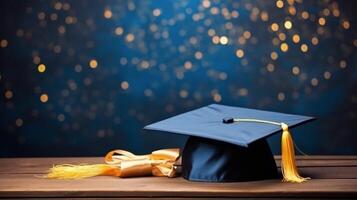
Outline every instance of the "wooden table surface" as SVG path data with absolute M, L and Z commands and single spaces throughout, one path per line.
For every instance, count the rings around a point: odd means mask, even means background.
M 54 198 L 131 198 L 138 199 L 154 197 L 162 199 L 171 198 L 206 198 L 210 197 L 233 198 L 305 198 L 327 197 L 330 198 L 352 198 L 357 199 L 357 156 L 310 156 L 308 157 L 297 157 L 297 161 L 301 174 L 312 177 L 312 180 L 301 184 L 283 183 L 279 180 L 271 180 L 244 182 L 228 183 L 214 183 L 190 182 L 180 177 L 176 178 L 156 177 L 128 178 L 106 177 L 97 177 L 79 180 L 49 180 L 36 177 L 42 174 L 50 167 L 54 164 L 65 163 L 102 163 L 102 158 L 92 157 L 86 158 L 0 158 L 0 198 L 41 198 L 39 197 Z M 276 157 L 277 164 L 280 165 L 280 158 Z

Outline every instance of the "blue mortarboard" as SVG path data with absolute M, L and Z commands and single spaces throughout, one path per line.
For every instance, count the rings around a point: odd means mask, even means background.
M 213 181 L 220 182 L 253 180 L 273 178 L 278 177 L 276 164 L 268 144 L 265 138 L 281 130 L 286 125 L 286 129 L 308 122 L 314 119 L 313 117 L 302 116 L 237 107 L 214 104 L 175 116 L 144 127 L 144 129 L 162 131 L 190 136 L 187 141 L 182 153 L 182 173 L 185 178 L 189 180 L 200 181 Z

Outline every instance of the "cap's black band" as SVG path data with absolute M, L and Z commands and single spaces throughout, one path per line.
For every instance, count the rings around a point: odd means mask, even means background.
M 233 123 L 234 123 L 234 118 L 224 118 L 222 122 L 226 124 Z

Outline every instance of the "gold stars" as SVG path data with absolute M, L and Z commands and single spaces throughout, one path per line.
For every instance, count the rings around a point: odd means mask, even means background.
M 272 25 L 271 23 L 271 30 L 276 32 L 277 31 L 279 30 L 279 25 L 277 23 L 273 23 Z
M 40 64 L 40 66 L 39 64 L 37 68 L 38 72 L 43 73 L 45 72 L 46 68 L 47 67 L 43 64 Z
M 288 44 L 286 43 L 282 43 L 280 46 L 281 51 L 283 52 L 287 52 L 289 48 Z
M 242 58 L 244 55 L 244 51 L 241 49 L 237 49 L 236 51 L 236 55 L 238 58 Z
M 0 42 L 0 47 L 2 48 L 6 48 L 8 45 L 8 41 L 6 39 L 2 39 Z
M 91 59 L 89 63 L 90 68 L 94 69 L 97 68 L 98 64 L 97 60 L 93 59 Z
M 325 18 L 322 17 L 318 19 L 318 21 L 319 25 L 323 26 L 327 23 L 326 22 Z
M 23 124 L 23 120 L 21 118 L 17 118 L 15 122 L 15 123 L 17 127 L 21 127 Z
M 119 36 L 123 34 L 124 30 L 122 27 L 117 27 L 115 30 L 115 34 Z
M 49 97 L 48 96 L 46 93 L 44 93 L 40 95 L 40 100 L 43 104 L 44 103 L 48 102 Z
M 5 91 L 4 95 L 6 99 L 11 99 L 13 96 L 13 92 L 10 90 L 6 90 L 8 91 Z
M 228 44 L 229 40 L 228 41 L 228 37 L 224 36 L 221 36 L 219 40 L 219 42 L 223 45 L 224 45 Z
M 294 34 L 292 38 L 292 41 L 295 43 L 299 43 L 300 41 L 300 36 L 298 34 Z
M 306 44 L 302 44 L 300 48 L 302 52 L 306 53 L 308 50 L 308 46 Z
M 123 90 L 127 90 L 129 87 L 129 83 L 126 81 L 122 81 L 120 85 Z
M 350 22 L 346 20 L 345 19 L 342 23 L 342 27 L 345 29 L 349 29 L 350 27 Z
M 300 68 L 298 66 L 294 66 L 292 69 L 293 76 L 294 75 L 299 75 L 300 73 Z
M 156 18 L 157 17 L 161 15 L 161 10 L 157 8 L 153 10 L 153 14 Z
M 270 56 L 272 60 L 276 60 L 278 58 L 278 54 L 277 53 L 273 51 L 274 52 L 271 52 Z
M 281 8 L 283 8 L 284 4 L 285 3 L 281 0 L 277 0 L 276 3 L 276 7 Z
M 292 27 L 293 26 L 291 21 L 288 20 L 284 22 L 284 27 L 287 29 L 291 29 Z
M 134 34 L 130 33 L 128 34 L 127 34 L 125 38 L 128 43 L 129 41 L 129 43 L 134 41 L 135 39 L 135 38 Z
M 113 15 L 111 10 L 109 9 L 105 9 L 104 12 L 103 16 L 107 19 L 108 19 L 112 18 L 112 14 Z

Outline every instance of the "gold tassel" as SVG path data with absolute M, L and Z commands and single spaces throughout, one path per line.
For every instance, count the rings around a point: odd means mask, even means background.
M 304 178 L 299 175 L 298 171 L 296 166 L 295 159 L 294 145 L 293 140 L 288 128 L 288 125 L 284 123 L 281 123 L 281 127 L 283 131 L 282 135 L 281 144 L 281 169 L 283 177 L 283 181 L 286 182 L 292 182 L 301 183 L 311 178 L 308 177 Z
M 47 175 L 45 175 L 45 178 L 58 179 L 79 179 L 91 177 L 100 175 L 119 176 L 120 176 L 120 169 L 117 167 L 112 165 L 104 164 L 95 164 L 89 165 L 85 164 L 75 165 L 65 164 L 61 164 L 63 165 L 56 165 L 52 167 L 49 171 Z
M 308 180 L 311 178 L 307 177 L 305 178 L 300 176 L 297 169 L 295 161 L 294 143 L 287 124 L 273 121 L 262 120 L 249 118 L 235 118 L 234 117 L 233 122 L 250 122 L 263 123 L 276 125 L 281 126 L 282 130 L 283 130 L 281 142 L 281 169 L 283 177 L 283 182 L 289 182 L 300 183 Z

